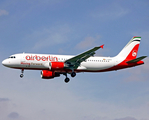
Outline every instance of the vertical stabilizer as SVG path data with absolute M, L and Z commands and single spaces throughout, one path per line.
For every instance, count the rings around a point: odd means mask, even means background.
M 141 38 L 142 37 L 138 37 L 136 36 L 132 38 L 128 43 L 121 51 L 116 57 L 119 57 L 129 60 L 135 59 L 137 56 L 139 46 Z

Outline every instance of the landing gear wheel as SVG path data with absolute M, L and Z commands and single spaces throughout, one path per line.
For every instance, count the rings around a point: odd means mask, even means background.
M 22 69 L 21 72 L 23 74 L 20 74 L 21 79 L 24 75 L 23 76 L 24 69 Z
M 24 75 L 22 74 L 20 75 L 21 79 Z
M 74 73 L 73 71 L 71 74 L 71 77 L 75 77 L 76 75 L 75 71 Z
M 65 83 L 67 83 L 71 80 L 69 78 L 65 78 Z

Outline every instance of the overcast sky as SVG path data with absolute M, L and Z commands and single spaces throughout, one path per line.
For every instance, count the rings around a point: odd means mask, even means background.
M 108 0 L 104 1 L 94 0 L 10 0 L 0 0 L 0 62 L 12 54 L 25 52 L 34 53 L 59 54 L 74 55 L 81 53 L 91 48 L 105 44 L 104 49 L 97 50 L 96 55 L 101 56 L 116 56 L 121 50 L 133 36 L 141 36 L 142 38 L 139 50 L 138 57 L 144 55 L 149 56 L 149 0 Z M 149 58 L 146 57 L 144 65 L 123 70 L 104 73 L 78 73 L 76 77 L 71 79 L 71 80 L 68 84 L 64 83 L 65 75 L 51 80 L 42 80 L 40 76 L 40 71 L 25 71 L 23 79 L 19 77 L 21 71 L 7 68 L 1 65 L 0 66 L 0 120 L 149 120 Z

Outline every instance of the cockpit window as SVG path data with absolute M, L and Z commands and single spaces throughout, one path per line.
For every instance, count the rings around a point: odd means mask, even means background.
M 15 56 L 11 56 L 8 58 L 17 58 Z

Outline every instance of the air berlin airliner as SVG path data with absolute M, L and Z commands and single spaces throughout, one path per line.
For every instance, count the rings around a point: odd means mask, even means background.
M 113 57 L 102 57 L 94 56 L 95 52 L 96 51 L 100 48 L 103 48 L 104 45 L 98 46 L 100 47 L 95 47 L 87 51 L 75 56 L 67 55 L 39 54 L 24 53 L 12 55 L 8 58 L 1 62 L 4 66 L 17 69 L 21 69 L 21 73 L 20 77 L 22 78 L 23 77 L 23 73 L 25 69 L 34 70 L 41 70 L 41 77 L 44 79 L 51 79 L 55 77 L 59 77 L 61 73 L 62 74 L 66 76 L 66 77 L 64 81 L 67 83 L 71 80 L 67 77 L 67 73 L 72 75 L 71 76 L 71 77 L 75 77 L 77 72 L 103 72 L 116 70 L 137 66 L 145 63 L 141 60 L 148 56 L 144 56 L 136 58 L 141 38 L 142 37 L 136 37 L 135 35 L 121 51 L 117 56 Z

